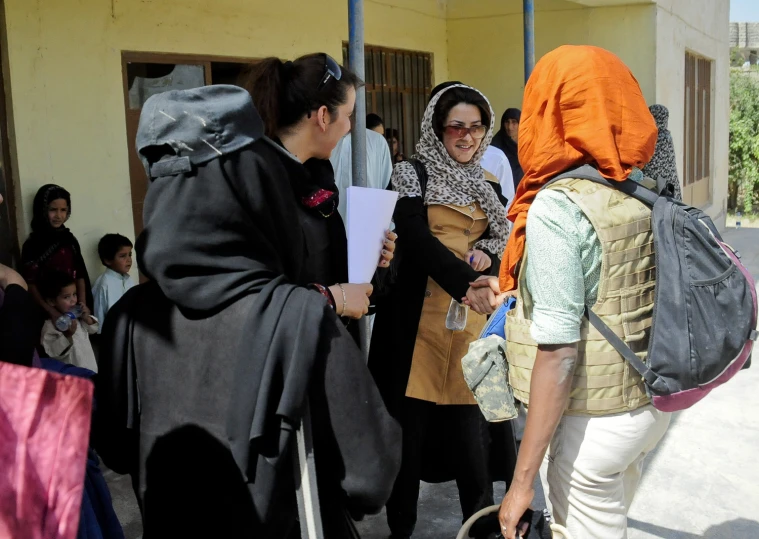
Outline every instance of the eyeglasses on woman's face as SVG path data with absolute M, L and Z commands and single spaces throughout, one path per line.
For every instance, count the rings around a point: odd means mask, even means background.
M 474 140 L 479 140 L 483 139 L 487 132 L 487 127 L 483 125 L 477 125 L 469 127 L 458 125 L 449 125 L 445 127 L 445 132 L 460 139 L 465 138 L 469 134 Z

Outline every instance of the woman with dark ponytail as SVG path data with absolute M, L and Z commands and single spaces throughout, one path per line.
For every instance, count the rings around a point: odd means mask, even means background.
M 342 68 L 328 55 L 321 53 L 301 57 L 294 61 L 283 62 L 278 58 L 267 58 L 254 65 L 242 78 L 242 86 L 248 90 L 263 121 L 266 135 L 274 144 L 259 143 L 260 155 L 268 162 L 276 163 L 284 167 L 301 209 L 299 217 L 308 236 L 310 249 L 320 247 L 332 254 L 318 257 L 319 264 L 311 268 L 311 281 L 326 287 L 326 295 L 340 317 L 357 319 L 367 314 L 372 288 L 371 284 L 347 284 L 347 248 L 344 224 L 337 210 L 339 195 L 329 157 L 340 139 L 350 130 L 357 89 L 363 84 L 355 74 Z M 395 247 L 394 234 L 390 233 L 379 261 L 379 268 L 388 268 Z

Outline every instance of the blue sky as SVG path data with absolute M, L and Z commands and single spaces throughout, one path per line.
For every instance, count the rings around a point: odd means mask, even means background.
M 730 0 L 730 22 L 759 22 L 759 0 Z

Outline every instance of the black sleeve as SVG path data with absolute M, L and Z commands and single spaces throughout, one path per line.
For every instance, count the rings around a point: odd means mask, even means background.
M 341 499 L 354 518 L 379 512 L 389 497 L 400 467 L 401 453 L 401 429 L 388 413 L 376 385 L 362 356 L 356 352 L 355 346 L 344 327 L 336 327 L 325 320 L 321 332 L 334 337 L 320 339 L 320 346 L 330 347 L 321 357 L 327 358 L 314 373 L 310 394 L 314 428 L 315 454 L 321 501 Z
M 510 201 L 502 194 L 502 188 L 500 183 L 488 181 L 486 182 L 492 187 L 496 194 L 496 195 L 503 206 L 506 207 Z
M 4 290 L 4 301 L 0 311 L 0 361 L 27 366 L 31 366 L 35 346 L 40 342 L 40 310 L 30 294 L 22 287 L 16 284 L 12 284 Z
M 398 201 L 394 216 L 399 245 L 402 245 L 404 264 L 409 262 L 420 265 L 422 270 L 439 284 L 451 297 L 459 299 L 466 295 L 470 283 L 482 276 L 465 262 L 459 259 L 430 232 L 425 209 L 421 197 L 405 197 Z
M 95 386 L 95 394 L 97 409 L 94 415 L 92 437 L 94 446 L 106 465 L 119 474 L 136 473 L 138 464 L 138 435 L 139 421 L 137 406 L 136 383 L 132 360 L 129 356 L 129 344 L 131 340 L 131 309 L 142 287 L 135 287 L 127 292 L 109 311 L 106 317 L 107 323 L 103 323 L 100 348 L 99 369 Z

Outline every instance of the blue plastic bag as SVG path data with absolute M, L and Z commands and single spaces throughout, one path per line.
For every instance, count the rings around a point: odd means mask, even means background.
M 506 314 L 513 309 L 516 303 L 516 297 L 509 297 L 490 317 L 486 325 L 483 329 L 480 335 L 480 339 L 486 338 L 491 335 L 497 335 L 506 340 L 505 329 Z

